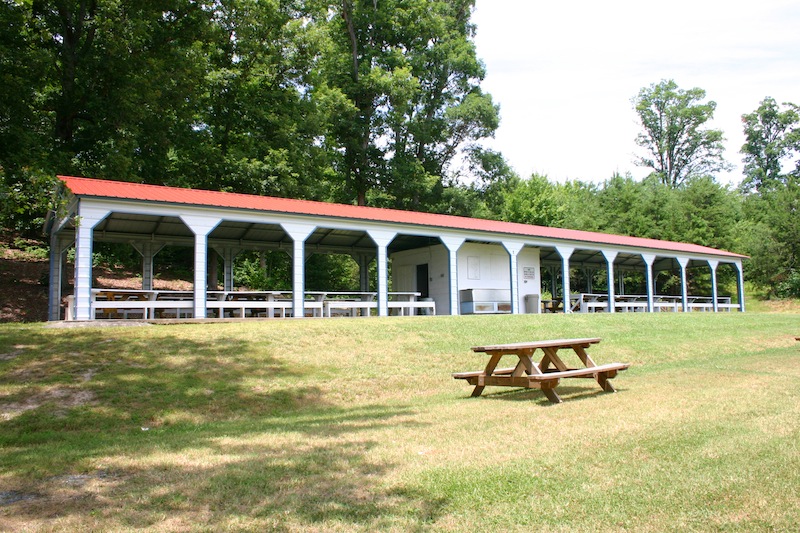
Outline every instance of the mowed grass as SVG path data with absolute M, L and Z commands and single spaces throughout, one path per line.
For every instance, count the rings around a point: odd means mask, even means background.
M 0 530 L 77 531 L 148 529 L 170 531 L 248 530 L 309 531 L 527 531 L 540 526 L 552 531 L 795 531 L 800 529 L 800 341 L 800 314 L 626 314 L 289 320 L 138 327 L 52 329 L 37 325 L 0 325 Z M 539 391 L 487 388 L 482 398 L 470 398 L 471 386 L 451 378 L 451 372 L 483 368 L 486 358 L 469 350 L 476 344 L 587 336 L 604 338 L 590 353 L 598 363 L 624 361 L 633 365 L 614 380 L 618 394 L 606 394 L 590 380 L 569 380 L 558 387 L 564 403 L 551 406 Z

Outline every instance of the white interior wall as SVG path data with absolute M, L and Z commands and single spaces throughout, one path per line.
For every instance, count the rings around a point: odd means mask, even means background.
M 437 314 L 450 314 L 448 268 L 448 253 L 443 244 L 424 248 L 399 252 L 392 255 L 392 271 L 393 291 L 414 291 L 416 287 L 416 266 L 427 263 L 429 271 L 429 293 L 436 303 Z M 501 244 L 464 243 L 458 252 L 458 290 L 483 288 L 510 290 L 510 276 L 509 255 Z M 540 294 L 541 277 L 538 248 L 524 247 L 518 255 L 518 279 L 520 304 L 519 308 L 523 313 L 525 309 L 524 300 L 526 295 Z
M 392 283 L 393 291 L 402 292 L 414 292 L 417 286 L 416 271 L 416 265 L 428 264 L 429 284 L 429 297 L 435 301 L 437 314 L 444 315 L 450 314 L 450 309 L 448 269 L 448 251 L 443 245 L 437 245 L 395 253 L 391 255 L 392 267 Z
M 509 255 L 501 244 L 480 244 L 467 242 L 458 251 L 458 273 L 459 277 L 458 284 L 459 290 L 470 289 L 510 289 L 510 278 Z

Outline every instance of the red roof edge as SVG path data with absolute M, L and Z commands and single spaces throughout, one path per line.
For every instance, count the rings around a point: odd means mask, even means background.
M 701 254 L 744 259 L 748 256 L 694 244 L 578 230 L 574 230 L 466 217 L 312 201 L 183 188 L 68 176 L 57 176 L 76 197 L 120 199 L 248 210 L 382 222 L 491 233 L 500 233 L 520 237 L 531 237 L 583 242 L 594 244 L 643 248 L 689 254 Z

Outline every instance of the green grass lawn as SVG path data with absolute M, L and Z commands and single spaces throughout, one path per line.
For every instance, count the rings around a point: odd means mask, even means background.
M 0 530 L 161 530 L 410 531 L 527 531 L 540 526 L 552 531 L 795 531 L 800 529 L 800 341 L 800 313 L 647 314 L 625 314 L 289 320 L 138 327 L 51 329 L 39 325 L 0 325 Z M 480 398 L 470 398 L 471 386 L 450 377 L 451 372 L 483 368 L 487 356 L 470 352 L 471 345 L 590 335 L 605 339 L 589 352 L 598 364 L 616 361 L 633 363 L 613 381 L 619 393 L 607 395 L 592 380 L 566 380 L 558 389 L 565 403 L 550 405 L 540 391 L 488 388 Z

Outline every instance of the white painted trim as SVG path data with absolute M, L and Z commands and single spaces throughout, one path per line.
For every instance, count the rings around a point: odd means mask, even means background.
M 606 260 L 607 266 L 608 303 L 608 313 L 615 313 L 615 298 L 614 275 L 614 261 L 619 253 L 615 251 L 607 251 L 603 250 L 603 255 Z
M 74 272 L 75 320 L 89 320 L 91 312 L 92 259 L 93 241 L 93 228 L 109 215 L 111 211 L 100 206 L 79 202 L 77 216 L 75 265 Z
M 292 259 L 293 267 L 292 281 L 293 313 L 294 317 L 305 317 L 305 241 L 318 227 L 312 224 L 307 224 L 291 222 L 285 222 L 280 224 L 283 229 L 293 240 Z
M 455 316 L 460 314 L 458 275 L 458 251 L 464 243 L 466 239 L 463 237 L 440 236 L 440 240 L 448 251 L 449 292 L 450 310 L 450 315 Z
M 564 246 L 556 246 L 556 251 L 562 258 L 562 286 L 563 308 L 564 313 L 571 313 L 570 302 L 570 271 L 569 260 L 575 249 L 574 247 Z
M 526 246 L 524 242 L 506 240 L 502 242 L 502 246 L 505 248 L 509 255 L 509 267 L 512 314 L 520 314 L 519 295 L 518 264 L 518 253 Z
M 208 276 L 208 235 L 222 222 L 222 218 L 196 214 L 183 214 L 179 217 L 184 223 L 195 235 L 194 254 L 194 280 L 193 284 L 194 302 L 194 317 L 206 319 L 206 307 Z
M 717 277 L 717 269 L 720 262 L 716 260 L 708 259 L 707 261 L 710 269 L 711 277 L 712 299 L 712 306 L 714 313 L 719 312 L 718 292 Z
M 451 314 L 458 314 L 458 251 L 465 241 L 471 240 L 501 244 L 509 254 L 510 284 L 512 295 L 512 310 L 516 313 L 520 311 L 517 255 L 524 246 L 555 249 L 562 258 L 562 273 L 565 297 L 570 297 L 569 260 L 575 250 L 602 253 L 610 267 L 609 272 L 613 275 L 615 258 L 620 254 L 640 255 L 645 263 L 648 276 L 648 310 L 653 311 L 654 282 L 652 269 L 656 256 L 678 261 L 681 266 L 683 300 L 686 309 L 686 268 L 690 259 L 669 250 L 589 243 L 578 241 L 524 236 L 475 230 L 463 230 L 379 221 L 346 219 L 327 216 L 263 212 L 253 210 L 117 199 L 81 198 L 74 201 L 71 207 L 80 221 L 76 229 L 76 265 L 75 300 L 76 318 L 86 316 L 89 309 L 89 293 L 91 282 L 91 255 L 94 226 L 111 213 L 121 213 L 179 218 L 195 233 L 195 275 L 196 315 L 205 316 L 199 311 L 204 302 L 206 283 L 208 237 L 216 226 L 224 221 L 270 225 L 281 228 L 292 237 L 293 277 L 295 316 L 303 316 L 305 241 L 316 228 L 330 228 L 367 233 L 377 243 L 379 262 L 379 315 L 388 314 L 387 246 L 399 234 L 438 238 L 447 248 L 449 255 Z M 730 262 L 737 266 L 741 311 L 744 307 L 741 259 L 713 254 L 692 254 L 693 261 Z M 188 244 L 188 239 L 180 237 L 181 242 Z M 163 243 L 169 239 L 153 241 Z M 614 292 L 612 283 L 609 292 Z
M 49 272 L 48 299 L 48 321 L 56 321 L 60 319 L 61 296 L 63 272 L 63 259 L 65 248 L 61 245 L 63 244 L 57 233 L 52 233 L 50 237 Z
M 675 259 L 678 263 L 680 267 L 681 289 L 682 312 L 689 312 L 688 303 L 688 291 L 687 272 L 686 272 L 690 259 L 686 257 L 675 257 Z
M 647 308 L 648 312 L 655 312 L 654 298 L 655 288 L 655 282 L 654 278 L 653 265 L 657 256 L 654 254 L 648 254 L 642 253 L 641 256 L 645 264 L 647 303 Z
M 368 229 L 367 233 L 377 245 L 377 252 L 378 312 L 378 316 L 388 316 L 388 258 L 387 249 L 389 244 L 394 240 L 397 235 L 397 231 L 392 231 Z
M 743 271 L 742 262 L 737 260 L 734 264 L 737 270 L 737 283 L 739 302 L 739 309 L 741 313 L 745 312 L 744 284 Z

